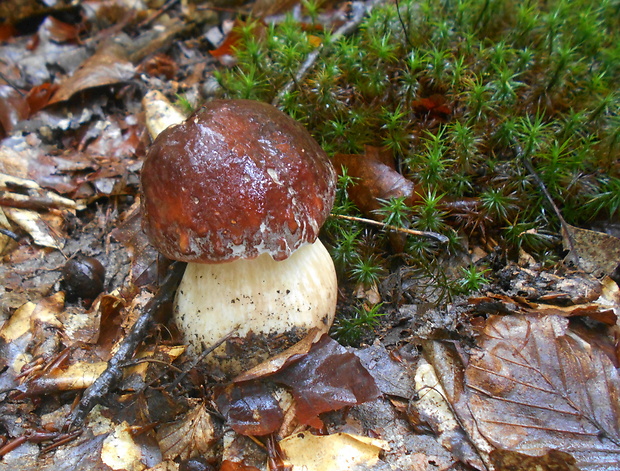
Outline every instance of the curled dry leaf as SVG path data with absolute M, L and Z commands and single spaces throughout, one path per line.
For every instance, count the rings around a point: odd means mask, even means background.
M 620 451 L 620 376 L 610 359 L 604 352 L 569 329 L 567 319 L 556 316 L 491 316 L 479 340 L 479 349 L 472 356 L 465 372 L 466 385 L 470 393 L 469 407 L 477 430 L 495 447 L 538 457 L 550 449 L 568 451 L 576 460 L 577 466 L 583 470 L 616 470 Z
M 128 81 L 135 75 L 135 67 L 127 60 L 121 47 L 113 45 L 107 45 L 97 50 L 96 53 L 84 61 L 71 77 L 65 78 L 60 84 L 50 101 L 49 105 L 68 100 L 76 93 L 92 88 L 121 83 Z
M 162 426 L 157 433 L 157 437 L 164 459 L 178 459 L 185 460 L 197 456 L 203 456 L 208 455 L 212 447 L 216 441 L 215 425 L 211 416 L 207 411 L 203 403 L 196 406 L 190 411 L 180 420 L 173 423 Z
M 570 232 L 569 236 L 563 231 L 563 243 L 564 249 L 571 251 L 566 255 L 566 260 L 572 261 L 576 265 L 586 272 L 598 277 L 611 274 L 618 264 L 620 260 L 620 239 L 611 235 L 600 232 L 584 229 L 572 226 L 568 226 Z

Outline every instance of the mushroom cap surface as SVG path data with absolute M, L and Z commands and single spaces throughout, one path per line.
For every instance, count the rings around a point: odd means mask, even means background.
M 184 123 L 170 127 L 159 135 L 149 150 L 141 172 L 143 224 L 149 238 L 162 254 L 171 259 L 199 263 L 220 263 L 253 258 L 267 252 L 276 260 L 284 260 L 301 245 L 314 242 L 332 207 L 335 196 L 336 174 L 326 154 L 303 126 L 270 104 L 249 100 L 214 100 L 190 116 Z

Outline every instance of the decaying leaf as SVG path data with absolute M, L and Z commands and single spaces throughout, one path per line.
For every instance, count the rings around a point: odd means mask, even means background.
M 216 401 L 219 411 L 227 418 L 227 424 L 236 432 L 242 435 L 260 436 L 269 434 L 278 431 L 283 422 L 284 416 L 283 412 L 271 389 L 263 382 L 259 381 L 249 381 L 251 382 L 234 383 L 227 386 L 217 395 Z
M 595 345 L 588 342 L 568 328 L 568 319 L 556 316 L 491 316 L 487 322 L 479 342 L 479 348 L 472 356 L 465 372 L 466 385 L 470 392 L 469 405 L 477 430 L 497 448 L 538 456 L 551 449 L 569 452 L 576 460 L 577 466 L 583 470 L 605 470 L 617 469 L 620 453 L 620 375 L 608 356 Z
M 92 88 L 97 87 L 125 82 L 131 79 L 135 73 L 135 68 L 125 57 L 121 47 L 110 44 L 101 48 L 94 54 L 87 59 L 72 76 L 64 79 L 60 84 L 49 103 L 52 104 L 68 100 L 76 93 Z
M 431 428 L 445 448 L 449 450 L 460 460 L 476 468 L 484 469 L 484 464 L 469 438 L 461 426 L 458 419 L 454 414 L 452 405 L 449 401 L 452 395 L 447 394 L 437 376 L 435 369 L 426 360 L 421 359 L 415 374 L 416 392 L 416 400 L 411 402 L 411 407 L 415 410 L 416 420 L 421 422 L 417 427 L 424 424 Z M 484 444 L 476 444 L 484 449 Z M 485 451 L 489 451 L 488 447 Z
M 324 334 L 316 328 L 312 328 L 304 338 L 284 351 L 271 357 L 260 364 L 246 371 L 235 377 L 233 381 L 238 383 L 272 375 L 277 372 L 296 361 L 303 356 L 307 354 L 312 347 Z
M 179 459 L 184 460 L 192 457 L 208 455 L 212 451 L 211 448 L 216 440 L 215 426 L 212 417 L 207 411 L 203 403 L 197 405 L 180 420 L 163 426 L 157 431 L 157 436 L 164 459 Z
M 45 394 L 78 389 L 84 389 L 90 386 L 103 372 L 108 366 L 107 362 L 96 362 L 78 361 L 62 369 L 56 369 L 49 373 L 35 378 L 24 385 L 22 389 L 29 396 Z
M 541 456 L 530 456 L 520 453 L 497 449 L 491 452 L 490 457 L 496 471 L 528 471 L 532 470 L 541 471 L 581 471 L 575 464 L 575 460 L 570 454 L 556 450 L 550 450 L 545 454 Z
M 611 274 L 616 267 L 620 262 L 620 239 L 605 233 L 584 229 L 572 226 L 568 226 L 570 233 L 568 236 L 563 230 L 563 243 L 564 249 L 571 251 L 566 255 L 566 260 L 570 260 L 586 272 L 598 277 Z
M 295 363 L 273 376 L 274 381 L 290 387 L 296 402 L 296 417 L 302 423 L 317 428 L 321 428 L 323 424 L 318 415 L 324 412 L 338 410 L 345 407 L 359 404 L 378 398 L 381 394 L 373 378 L 363 366 L 358 358 L 325 334 L 317 343 L 313 345 L 308 354 Z
M 291 466 L 293 471 L 338 471 L 353 469 L 361 471 L 373 469 L 379 459 L 380 454 L 384 451 L 389 450 L 389 444 L 383 440 L 341 433 L 324 436 L 315 436 L 308 432 L 291 435 L 278 443 L 285 454 L 285 464 Z
M 64 248 L 64 235 L 59 233 L 55 227 L 63 221 L 57 218 L 52 222 L 53 215 L 46 215 L 46 217 L 34 211 L 6 207 L 4 211 L 8 218 L 23 230 L 29 234 L 37 245 L 59 249 Z
M 334 164 L 337 170 L 345 167 L 349 176 L 355 178 L 355 183 L 347 190 L 349 196 L 355 205 L 367 216 L 379 220 L 376 210 L 382 206 L 379 200 L 389 200 L 390 198 L 405 197 L 407 204 L 411 205 L 419 197 L 414 190 L 414 183 L 404 177 L 394 169 L 391 154 L 387 154 L 384 150 L 372 147 L 366 147 L 366 154 L 358 155 L 338 154 L 334 156 Z
M 140 447 L 135 443 L 129 429 L 129 425 L 125 422 L 116 425 L 113 430 L 103 441 L 101 452 L 101 461 L 113 470 L 134 471 L 141 471 L 147 467 L 141 462 L 142 454 Z

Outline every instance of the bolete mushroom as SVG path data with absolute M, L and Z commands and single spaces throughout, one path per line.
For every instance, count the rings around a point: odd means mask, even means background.
M 174 318 L 193 353 L 213 345 L 232 330 L 236 335 L 212 355 L 220 368 L 229 373 L 240 372 L 300 339 L 313 327 L 327 332 L 334 319 L 337 291 L 336 276 L 332 260 L 317 236 L 332 207 L 335 195 L 336 174 L 326 154 L 303 126 L 271 105 L 249 100 L 213 100 L 181 124 L 169 127 L 158 136 L 148 153 L 141 173 L 143 221 L 145 231 L 156 248 L 167 258 L 189 262 L 175 298 Z

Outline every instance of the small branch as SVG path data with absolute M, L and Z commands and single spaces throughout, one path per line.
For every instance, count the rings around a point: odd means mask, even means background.
M 301 83 L 310 69 L 314 64 L 324 48 L 323 43 L 320 46 L 309 54 L 304 62 L 302 63 L 294 77 L 283 87 L 272 102 L 274 106 L 278 105 L 285 95 L 294 89 L 297 83 Z M 332 35 L 332 41 L 336 41 L 341 37 L 350 34 L 359 27 L 367 13 L 371 11 L 374 6 L 383 0 L 368 0 L 364 6 L 355 10 L 352 18 L 338 28 Z
M 153 317 L 155 312 L 164 304 L 172 300 L 185 269 L 185 264 L 180 262 L 174 262 L 169 269 L 167 276 L 163 281 L 154 297 L 149 301 L 130 331 L 122 341 L 118 350 L 109 362 L 106 370 L 97 378 L 93 384 L 86 389 L 79 404 L 67 419 L 64 428 L 68 430 L 81 427 L 86 417 L 93 407 L 105 398 L 122 377 L 122 368 L 135 352 L 137 348 L 153 325 L 154 321 Z
M 567 241 L 572 255 L 577 266 L 578 265 L 579 255 L 574 243 L 574 238 L 569 226 L 563 217 L 558 207 L 555 203 L 544 183 L 534 168 L 529 156 L 523 155 L 521 148 L 517 145 L 516 150 L 517 155 L 521 157 L 524 164 L 529 173 L 530 173 L 548 201 L 559 220 L 565 237 Z
M 186 375 L 199 364 L 211 353 L 226 341 L 231 338 L 236 331 L 231 331 L 223 337 L 210 347 L 203 350 L 201 354 L 184 369 L 166 388 L 169 392 L 170 391 L 179 384 Z
M 448 243 L 449 241 L 448 237 L 438 233 L 429 231 L 420 231 L 391 225 L 383 223 L 382 222 L 369 219 L 350 216 L 334 214 L 331 214 L 331 216 L 342 219 L 364 223 L 380 227 L 386 230 L 390 230 L 411 235 L 433 238 L 443 244 Z

